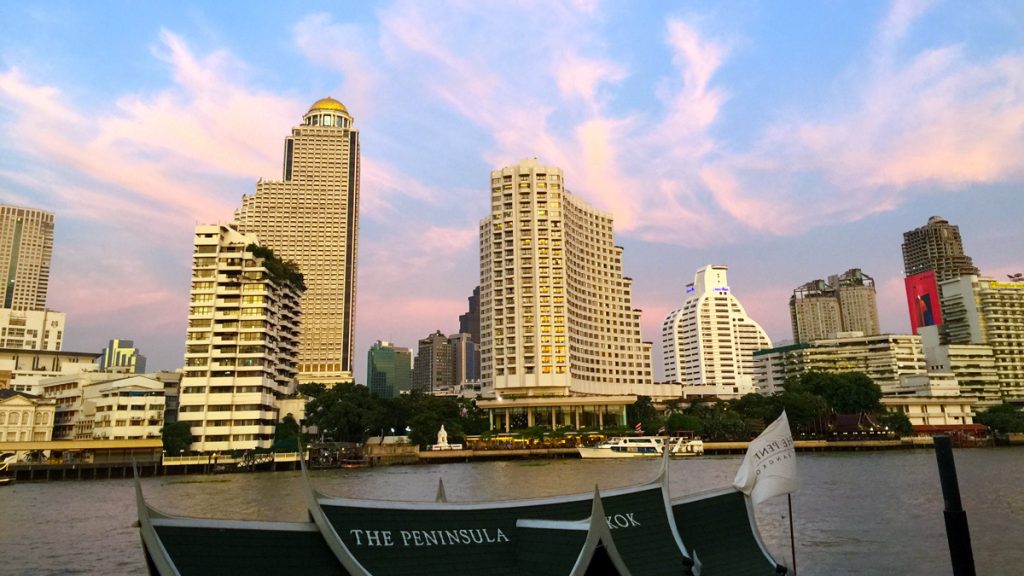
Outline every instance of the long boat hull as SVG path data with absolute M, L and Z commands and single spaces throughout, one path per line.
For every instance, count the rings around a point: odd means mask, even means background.
M 136 481 L 141 535 L 151 573 L 165 576 L 237 573 L 252 574 L 345 574 L 353 576 L 451 574 L 583 576 L 587 574 L 652 575 L 775 575 L 779 569 L 758 538 L 748 498 L 732 489 L 675 502 L 669 499 L 666 460 L 656 481 L 626 488 L 550 498 L 490 503 L 444 502 L 442 485 L 436 502 L 385 502 L 327 497 L 314 491 L 306 476 L 309 522 L 291 523 L 220 520 L 174 517 L 155 510 L 144 502 L 140 484 Z M 740 565 L 729 551 L 739 541 L 745 555 L 741 570 L 720 568 Z M 715 523 L 717 536 L 709 539 L 702 524 Z

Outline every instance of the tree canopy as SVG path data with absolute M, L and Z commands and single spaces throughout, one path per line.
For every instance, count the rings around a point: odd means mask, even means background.
M 411 442 L 422 446 L 435 443 L 438 430 L 444 425 L 451 443 L 462 442 L 466 434 L 481 434 L 489 428 L 489 421 L 484 411 L 479 409 L 474 400 L 439 397 L 417 391 L 391 399 L 381 399 L 371 394 L 366 386 L 355 384 L 343 384 L 328 388 L 318 384 L 300 385 L 300 392 L 312 398 L 306 409 L 308 425 L 315 425 L 324 438 L 336 441 L 363 442 L 370 437 L 385 435 L 408 435 Z
M 303 275 L 299 270 L 298 264 L 293 261 L 284 261 L 275 255 L 271 248 L 254 244 L 250 244 L 245 249 L 255 257 L 262 259 L 264 268 L 267 270 L 272 280 L 278 283 L 289 283 L 303 292 L 306 288 Z
M 161 430 L 162 435 L 163 449 L 168 455 L 176 456 L 188 450 L 193 440 L 189 423 L 180 421 L 165 424 Z
M 1009 404 L 994 405 L 977 414 L 974 418 L 975 422 L 983 424 L 995 431 L 1001 433 L 1024 433 L 1024 413 L 1018 408 Z

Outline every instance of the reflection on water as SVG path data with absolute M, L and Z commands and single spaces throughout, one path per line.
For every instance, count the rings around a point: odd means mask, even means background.
M 950 574 L 943 521 L 941 492 L 933 452 L 913 451 L 836 454 L 800 454 L 798 462 L 802 486 L 793 498 L 797 543 L 797 566 L 802 576 L 854 574 Z M 146 574 L 135 521 L 134 496 L 129 480 L 20 484 L 0 490 L 0 574 Z M 407 466 L 312 472 L 313 485 L 328 495 L 376 499 L 432 501 L 442 477 L 449 501 L 479 501 L 524 498 L 592 491 L 595 485 L 607 489 L 651 480 L 658 471 L 658 462 L 651 460 L 544 460 Z M 1024 553 L 1020 545 L 1024 532 L 1024 451 L 1017 449 L 978 449 L 956 451 L 961 490 L 970 525 L 978 574 L 1019 575 Z M 150 478 L 142 482 L 148 500 L 160 510 L 178 515 L 305 521 L 301 476 L 296 472 Z M 740 456 L 672 461 L 670 471 L 672 495 L 681 495 L 728 485 L 737 471 Z M 758 506 L 757 517 L 768 547 L 778 559 L 789 565 L 789 536 L 786 497 L 777 497 Z

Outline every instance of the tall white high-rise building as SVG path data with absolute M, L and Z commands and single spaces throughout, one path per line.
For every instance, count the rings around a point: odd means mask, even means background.
M 492 385 L 500 397 L 567 395 L 571 393 L 628 394 L 631 386 L 652 383 L 650 344 L 641 340 L 639 310 L 633 308 L 631 296 L 632 280 L 622 275 L 622 248 L 613 243 L 612 216 L 594 209 L 565 189 L 562 170 L 529 160 L 491 172 L 491 214 L 480 223 L 481 284 L 480 291 L 481 378 L 485 386 Z
M 737 397 L 755 391 L 753 352 L 772 347 L 771 341 L 760 325 L 749 317 L 740 302 L 732 293 L 727 282 L 727 265 L 707 265 L 696 272 L 695 281 L 686 287 L 686 299 L 682 307 L 670 313 L 664 321 L 662 329 L 663 359 L 666 379 L 687 386 L 706 386 L 706 393 L 724 397 Z
M 2 308 L 18 310 L 45 310 L 53 246 L 54 214 L 39 209 L 0 205 L 0 269 L 3 273 Z
M 982 344 L 992 347 L 1000 393 L 1004 401 L 1024 402 L 1024 282 L 1002 282 L 970 274 L 940 283 L 946 336 L 950 344 Z
M 299 353 L 299 377 L 302 382 L 316 382 L 329 385 L 352 380 L 354 345 L 360 168 L 359 134 L 346 107 L 333 98 L 325 98 L 314 103 L 285 141 L 283 175 L 282 181 L 259 180 L 254 195 L 245 195 L 235 218 L 240 232 L 256 235 L 282 259 L 294 261 L 304 275 L 307 287 L 302 303 L 304 324 Z
M 197 226 L 196 231 L 184 373 L 180 385 L 179 421 L 190 423 L 194 437 L 193 450 L 216 451 L 271 447 L 279 412 L 278 401 L 295 391 L 300 322 L 301 276 L 259 245 L 256 236 L 243 234 L 229 226 Z

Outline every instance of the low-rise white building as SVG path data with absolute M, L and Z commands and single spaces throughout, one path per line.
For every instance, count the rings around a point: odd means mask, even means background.
M 164 422 L 165 396 L 165 383 L 149 375 L 131 375 L 101 372 L 85 372 L 75 375 L 48 379 L 42 383 L 45 397 L 55 402 L 56 408 L 53 426 L 53 440 L 115 439 L 160 437 L 159 431 Z
M 18 391 L 8 390 L 0 390 L 0 443 L 20 441 L 51 441 L 55 408 L 55 404 L 53 400 Z
M 881 403 L 889 412 L 904 412 L 914 427 L 962 428 L 973 424 L 974 408 L 977 402 L 976 398 L 960 395 L 960 386 L 953 374 L 949 372 L 935 372 L 928 374 L 921 374 L 902 377 L 898 386 L 889 389 L 886 396 L 881 399 Z
M 159 438 L 164 421 L 165 399 L 164 382 L 145 376 L 134 376 L 95 384 L 96 393 L 92 415 L 91 439 L 120 439 Z M 84 413 L 84 418 L 89 420 L 89 413 Z
M 15 310 L 8 308 L 0 308 L 0 348 L 8 348 L 30 350 L 42 350 L 57 351 L 61 350 L 65 326 L 65 313 L 48 310 Z
M 72 375 L 97 370 L 98 366 L 95 361 L 97 356 L 96 352 L 77 352 L 0 348 L 0 389 L 8 389 L 25 392 L 39 396 L 43 395 L 42 381 L 49 378 Z

